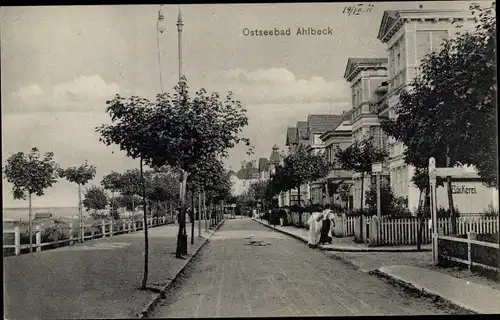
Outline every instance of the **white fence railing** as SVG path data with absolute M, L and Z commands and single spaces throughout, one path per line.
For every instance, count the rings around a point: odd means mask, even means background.
M 360 217 L 342 215 L 334 218 L 333 236 L 340 237 L 354 236 L 356 241 L 368 243 L 372 245 L 417 245 L 419 226 L 419 221 L 416 217 L 408 218 L 395 218 L 383 217 L 379 220 L 372 217 L 363 216 L 363 228 L 359 227 Z M 498 232 L 498 216 L 482 216 L 475 214 L 462 214 L 457 220 L 457 235 L 464 235 L 472 231 L 481 234 L 486 233 L 488 234 Z M 438 218 L 437 223 L 437 227 L 443 235 L 451 235 L 451 217 L 446 218 Z M 302 213 L 302 224 L 299 223 L 299 213 L 289 213 L 288 217 L 292 225 L 299 227 L 306 227 L 306 221 L 310 218 L 310 213 Z M 425 244 L 431 243 L 432 238 L 427 219 L 421 226 L 422 230 L 422 243 Z
M 124 220 L 120 221 L 110 221 L 108 222 L 104 221 L 99 225 L 84 225 L 84 241 L 96 238 L 108 237 L 121 234 L 134 232 L 144 229 L 144 221 L 142 220 L 133 221 L 129 220 Z M 35 230 L 33 233 L 35 237 L 35 240 L 32 246 L 35 252 L 42 251 L 43 247 L 63 244 L 72 245 L 78 241 L 78 237 L 74 238 L 74 233 L 79 231 L 78 226 L 73 227 L 73 223 L 69 222 L 69 237 L 65 239 L 42 243 L 42 235 L 43 229 L 39 226 L 35 226 Z M 14 234 L 14 244 L 3 244 L 4 254 L 5 256 L 5 249 L 13 248 L 15 256 L 21 254 L 21 250 L 29 248 L 29 244 L 21 244 L 21 232 L 20 227 L 16 227 L 13 229 L 9 229 L 3 230 L 4 240 L 5 242 L 5 235 L 10 234 Z M 173 222 L 173 218 L 169 216 L 149 218 L 147 219 L 148 227 L 154 227 Z M 90 233 L 89 235 L 88 229 L 90 229 Z
M 398 219 L 382 218 L 380 221 L 376 220 L 370 223 L 369 228 L 368 238 L 362 238 L 367 242 L 373 245 L 412 245 L 417 244 L 419 226 L 419 222 L 417 218 L 408 218 Z M 481 234 L 485 233 L 489 234 L 498 232 L 498 217 L 487 217 L 470 219 L 466 217 L 461 217 L 457 219 L 457 235 L 465 235 L 472 231 Z M 451 218 L 439 218 L 437 221 L 437 228 L 441 234 L 446 236 L 451 234 Z M 432 237 L 430 228 L 427 222 L 422 225 L 422 243 L 426 244 L 432 242 Z M 372 240 L 368 240 L 371 236 Z

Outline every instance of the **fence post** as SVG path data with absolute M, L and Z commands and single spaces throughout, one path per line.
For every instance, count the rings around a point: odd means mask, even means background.
M 110 223 L 110 236 L 113 236 L 113 220 L 111 220 Z
M 369 234 L 367 234 L 368 244 L 370 246 L 375 246 L 380 244 L 379 233 L 379 217 L 377 216 L 373 216 L 370 220 L 368 224 L 369 226 Z
M 69 224 L 69 244 L 70 246 L 73 245 L 73 224 L 71 221 Z
M 105 221 L 102 221 L 101 227 L 102 229 L 102 237 L 104 238 L 106 235 L 105 225 Z
M 15 241 L 14 240 L 15 250 L 15 255 L 19 255 L 20 253 L 20 227 L 16 226 L 14 229 Z
M 38 224 L 35 228 L 36 235 L 36 239 L 35 241 L 36 247 L 35 251 L 38 252 L 42 251 L 41 250 L 41 230 L 39 225 Z
M 341 224 L 341 229 L 342 235 L 343 237 L 347 236 L 347 218 L 345 213 L 342 213 L 341 220 L 340 219 L 342 226 Z
M 473 231 L 469 231 L 471 232 L 467 232 L 467 236 L 468 242 L 467 241 L 468 251 L 468 269 L 470 270 L 472 266 L 472 251 L 471 247 L 472 247 L 470 240 L 475 240 L 477 236 L 477 233 Z
M 94 239 L 95 235 L 95 230 L 93 226 L 91 228 L 91 240 Z

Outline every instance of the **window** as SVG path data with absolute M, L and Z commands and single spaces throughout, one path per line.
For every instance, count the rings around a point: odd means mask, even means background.
M 442 49 L 441 48 L 442 44 L 447 37 L 448 33 L 447 31 L 432 31 L 431 34 L 431 46 L 433 51 Z
M 405 40 L 404 35 L 396 41 L 390 49 L 390 58 L 389 75 L 391 88 L 396 88 L 405 83 L 406 65 Z
M 443 42 L 448 36 L 448 32 L 445 30 L 434 30 L 432 31 L 417 31 L 416 35 L 417 59 L 417 64 L 420 64 L 421 59 L 423 59 L 428 52 L 440 49 Z

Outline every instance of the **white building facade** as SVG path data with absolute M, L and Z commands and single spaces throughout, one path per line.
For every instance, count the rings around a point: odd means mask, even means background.
M 387 94 L 384 98 L 383 107 L 378 109 L 381 117 L 395 118 L 394 107 L 398 105 L 399 99 L 398 91 L 411 82 L 414 77 L 418 75 L 421 59 L 430 51 L 439 50 L 444 40 L 454 37 L 459 30 L 453 22 L 457 22 L 462 25 L 462 29 L 472 27 L 472 19 L 468 11 L 456 10 L 406 10 L 394 11 L 385 11 L 379 30 L 378 39 L 386 44 L 389 58 L 388 65 Z M 498 209 L 498 190 L 485 187 L 479 180 L 478 176 L 469 168 L 456 168 L 457 173 L 463 177 L 453 180 L 454 202 L 461 212 L 469 212 L 473 213 L 485 211 L 490 204 Z M 390 176 L 391 188 L 395 194 L 407 198 L 409 210 L 414 211 L 418 206 L 420 192 L 411 181 L 414 174 L 414 167 L 405 164 L 403 154 L 405 146 L 391 138 L 387 141 L 390 155 L 387 168 Z M 442 188 L 438 188 L 437 195 L 438 206 L 448 209 L 447 190 L 446 186 Z

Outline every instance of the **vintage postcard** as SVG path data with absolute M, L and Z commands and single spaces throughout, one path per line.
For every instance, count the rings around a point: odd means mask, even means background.
M 167 318 L 499 314 L 500 288 L 496 13 L 493 1 L 374 2 L 40 6 L 6 6 L 0 7 L 4 319 Z

